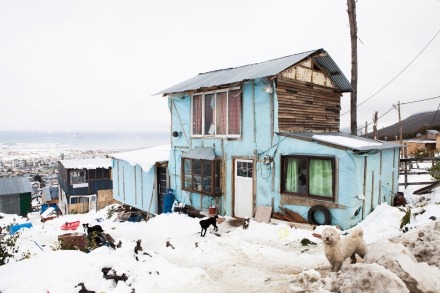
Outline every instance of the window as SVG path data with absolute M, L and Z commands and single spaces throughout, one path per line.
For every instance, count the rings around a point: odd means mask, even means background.
M 86 183 L 86 171 L 84 170 L 73 170 L 71 171 L 70 172 L 70 184 L 73 184 Z
M 241 134 L 241 89 L 230 89 L 228 90 L 218 91 L 216 92 L 196 94 L 192 96 L 192 136 L 212 136 L 239 137 Z
M 282 193 L 293 194 L 308 197 L 321 199 L 334 200 L 335 186 L 335 162 L 334 158 L 328 157 L 291 156 L 290 156 L 282 156 L 282 176 L 281 189 Z
M 221 162 L 219 159 L 211 160 L 201 160 L 185 158 L 182 158 L 182 189 L 187 191 L 204 194 L 211 195 L 221 195 L 221 179 L 220 175 L 221 169 Z

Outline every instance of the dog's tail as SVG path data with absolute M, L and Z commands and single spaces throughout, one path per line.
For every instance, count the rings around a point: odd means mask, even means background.
M 350 234 L 353 237 L 363 237 L 363 229 L 361 227 L 357 227 L 353 229 Z

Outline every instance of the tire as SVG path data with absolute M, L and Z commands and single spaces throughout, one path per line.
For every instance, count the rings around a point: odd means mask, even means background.
M 310 224 L 318 225 L 330 225 L 332 217 L 330 212 L 329 209 L 324 206 L 320 205 L 315 205 L 310 208 L 308 212 L 308 220 Z M 320 212 L 324 215 L 325 219 L 323 223 L 318 223 L 320 222 L 316 221 L 315 214 L 315 212 Z

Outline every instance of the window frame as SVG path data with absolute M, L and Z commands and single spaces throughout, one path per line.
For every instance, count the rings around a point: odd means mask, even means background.
M 221 172 L 222 160 L 218 158 L 211 160 L 207 160 L 187 158 L 181 157 L 181 189 L 193 193 L 198 193 L 203 195 L 216 196 L 221 196 L 223 192 L 222 191 L 222 183 Z M 205 182 L 210 184 L 211 192 L 207 191 L 202 184 L 200 189 L 194 185 L 195 177 L 199 177 L 200 182 Z M 192 161 L 190 165 L 191 171 L 190 173 L 185 171 L 185 160 L 189 160 Z M 206 175 L 207 169 L 206 171 L 204 166 L 208 163 L 210 163 L 210 176 Z M 198 164 L 200 165 L 200 173 L 195 172 Z M 209 181 L 204 181 L 204 178 L 210 178 Z M 187 186 L 187 183 L 191 185 L 189 189 Z M 187 181 L 187 177 L 191 177 L 189 181 Z M 215 189 L 218 187 L 218 190 Z
M 69 181 L 70 185 L 88 183 L 87 174 L 87 170 L 85 169 L 74 169 L 69 171 Z M 75 178 L 83 178 L 83 182 L 82 180 L 81 182 L 77 180 L 74 182 L 75 180 L 72 180 Z M 81 172 L 83 172 L 83 174 L 81 177 Z
M 331 156 L 323 156 L 301 155 L 282 155 L 281 158 L 281 169 L 280 190 L 282 194 L 291 195 L 300 197 L 313 199 L 324 200 L 332 202 L 335 202 L 336 198 L 336 179 L 337 175 L 336 170 L 336 158 Z M 332 168 L 332 197 L 316 195 L 310 193 L 310 161 L 313 159 L 330 161 Z M 285 187 L 286 183 L 287 173 L 287 163 L 289 158 L 305 159 L 306 161 L 307 178 L 306 183 L 306 193 L 302 193 L 287 191 Z
M 191 136 L 197 138 L 211 137 L 220 138 L 240 138 L 242 134 L 243 128 L 243 123 L 242 118 L 243 108 L 242 91 L 241 87 L 234 87 L 232 88 L 222 89 L 195 93 L 191 95 L 191 132 Z M 230 114 L 229 103 L 230 97 L 229 92 L 239 90 L 240 107 L 239 120 L 239 134 L 229 134 L 230 129 L 229 125 L 230 119 Z M 221 93 L 226 93 L 227 102 L 226 103 L 225 109 L 227 113 L 226 120 L 226 125 L 225 134 L 217 134 L 217 107 L 218 103 L 217 100 L 217 96 Z M 214 103 L 215 107 L 212 119 L 214 123 L 214 134 L 207 133 L 205 124 L 206 120 L 205 101 L 205 96 L 214 94 Z M 201 107 L 202 111 L 201 118 L 201 134 L 194 134 L 194 96 L 201 96 Z

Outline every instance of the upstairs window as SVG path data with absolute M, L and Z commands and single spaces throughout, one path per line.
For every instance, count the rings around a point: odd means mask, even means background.
M 77 184 L 86 183 L 86 171 L 84 170 L 73 170 L 71 171 L 70 172 L 70 184 Z
M 238 137 L 240 137 L 241 133 L 241 89 L 230 89 L 226 90 L 207 93 L 194 94 L 192 97 L 192 136 Z
M 298 156 L 282 156 L 282 184 L 281 189 L 282 193 L 296 195 L 313 198 L 331 200 L 333 201 L 335 197 L 335 162 L 334 158 L 326 157 Z

